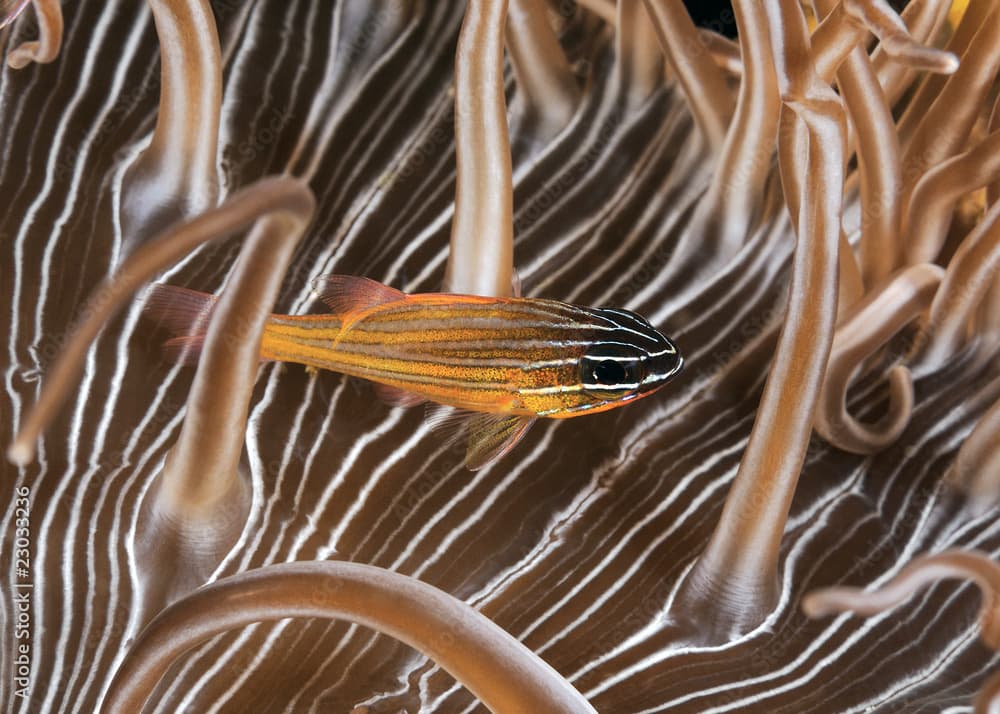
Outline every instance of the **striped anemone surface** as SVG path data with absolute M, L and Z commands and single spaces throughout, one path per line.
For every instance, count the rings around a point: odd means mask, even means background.
M 678 342 L 686 372 L 661 392 L 619 410 L 539 424 L 499 463 L 471 474 L 421 410 L 381 405 L 363 381 L 289 364 L 262 364 L 246 429 L 244 459 L 253 493 L 249 520 L 212 579 L 275 563 L 336 559 L 376 565 L 428 582 L 476 607 L 552 665 L 602 713 L 964 711 L 1000 659 L 977 638 L 978 592 L 963 582 L 944 582 L 918 594 L 905 608 L 875 616 L 807 619 L 798 607 L 804 592 L 829 585 L 882 583 L 920 552 L 967 546 L 1000 556 L 997 510 L 971 517 L 941 479 L 988 403 L 995 364 L 961 354 L 917 382 L 913 420 L 897 443 L 871 457 L 848 455 L 813 435 L 781 547 L 779 605 L 762 626 L 715 647 L 680 641 L 667 612 L 677 584 L 707 544 L 748 439 L 782 317 L 795 243 L 775 175 L 765 188 L 744 244 L 697 281 L 669 267 L 703 249 L 687 228 L 713 170 L 682 95 L 670 81 L 636 104 L 616 94 L 614 32 L 596 14 L 568 2 L 559 7 L 561 42 L 584 91 L 574 118 L 555 138 L 539 141 L 528 122 L 513 124 L 515 260 L 525 295 L 634 310 Z M 438 291 L 444 278 L 455 186 L 453 73 L 455 49 L 465 3 L 293 0 L 214 1 L 224 65 L 219 161 L 224 193 L 276 172 L 302 177 L 317 196 L 317 214 L 284 279 L 276 313 L 323 313 L 310 282 L 330 272 L 367 276 L 409 293 Z M 143 497 L 180 429 L 193 370 L 167 361 L 138 299 L 102 333 L 87 357 L 84 375 L 27 467 L 1 464 L 0 701 L 9 713 L 96 711 L 121 660 L 144 624 L 137 605 L 138 560 L 133 546 Z M 159 96 L 159 43 L 147 3 L 123 0 L 66 1 L 64 43 L 56 62 L 0 72 L 0 333 L 3 337 L 0 437 L 10 443 L 85 298 L 131 248 L 120 226 L 123 174 L 154 130 Z M 352 623 L 289 619 L 226 633 L 178 659 L 157 687 L 147 712 L 471 712 L 482 706 L 435 663 L 395 640 Z M 209 293 L 222 287 L 239 249 L 235 240 L 204 246 L 160 279 Z M 851 410 L 873 420 L 884 410 L 884 383 L 877 370 L 851 390 Z M 18 496 L 30 493 L 30 576 L 19 575 L 14 560 Z M 7 48 L 36 31 L 24 18 L 5 30 Z M 16 682 L 21 643 L 28 645 L 27 686 Z M 506 91 L 512 108 L 520 95 L 509 72 Z

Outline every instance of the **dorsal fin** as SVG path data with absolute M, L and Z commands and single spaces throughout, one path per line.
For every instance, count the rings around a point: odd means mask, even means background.
M 317 295 L 334 313 L 345 314 L 367 309 L 383 304 L 404 300 L 407 296 L 400 291 L 365 277 L 332 274 L 318 277 L 313 281 L 312 286 Z

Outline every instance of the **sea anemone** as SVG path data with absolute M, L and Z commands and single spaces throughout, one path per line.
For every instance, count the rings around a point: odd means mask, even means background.
M 966 583 L 940 583 L 914 601 L 905 617 L 815 619 L 823 591 L 925 571 L 917 552 L 990 570 L 1000 551 L 1000 378 L 995 365 L 998 341 L 1000 5 L 913 0 L 900 17 L 882 0 L 734 1 L 739 44 L 695 26 L 679 0 L 426 2 L 167 0 L 77 3 L 60 5 L 39 0 L 4 29 L 9 60 L 0 77 L 7 356 L 0 419 L 12 462 L 2 466 L 5 532 L 1 696 L 16 712 L 116 709 L 158 711 L 468 711 L 484 704 L 498 711 L 833 711 L 991 706 L 1000 658 L 979 641 L 978 597 Z M 256 361 L 265 313 L 318 311 L 310 279 L 331 272 L 368 276 L 403 290 L 536 296 L 637 310 L 678 340 L 689 368 L 658 396 L 620 410 L 538 427 L 497 463 L 473 474 L 421 412 L 377 404 L 368 386 L 339 375 Z M 143 315 L 142 286 L 156 275 L 174 284 L 221 293 L 197 370 L 163 359 L 163 333 Z M 249 229 L 242 248 L 220 238 Z

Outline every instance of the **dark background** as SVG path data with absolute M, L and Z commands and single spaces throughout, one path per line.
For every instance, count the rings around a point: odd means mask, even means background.
M 730 1 L 711 1 L 685 0 L 685 4 L 696 25 L 709 28 L 715 31 L 730 37 L 736 37 L 736 27 Z
M 736 28 L 730 1 L 713 1 L 685 0 L 685 4 L 696 25 L 709 28 L 730 37 L 736 37 Z M 889 0 L 894 9 L 900 11 L 907 4 L 908 0 Z

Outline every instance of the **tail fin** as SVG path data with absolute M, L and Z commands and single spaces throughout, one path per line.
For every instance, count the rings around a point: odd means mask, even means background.
M 164 350 L 169 361 L 185 364 L 197 364 L 204 342 L 213 309 L 217 301 L 217 296 L 185 288 L 163 284 L 155 284 L 151 288 L 145 302 L 145 313 L 175 336 L 164 343 Z

